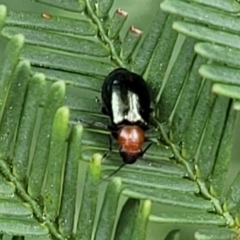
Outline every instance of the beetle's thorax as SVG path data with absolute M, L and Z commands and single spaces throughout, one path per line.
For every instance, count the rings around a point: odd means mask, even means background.
M 133 126 L 125 125 L 127 126 L 123 126 L 118 132 L 118 141 L 121 148 L 124 149 L 129 152 L 138 152 L 141 148 L 144 142 L 145 138 L 145 133 L 140 127 L 136 125 L 131 125 Z
M 139 126 L 135 125 L 126 125 L 119 129 L 118 134 L 118 141 L 120 148 L 120 154 L 122 158 L 124 163 L 130 164 L 134 163 L 142 154 L 142 146 L 144 142 L 145 138 L 145 133 Z

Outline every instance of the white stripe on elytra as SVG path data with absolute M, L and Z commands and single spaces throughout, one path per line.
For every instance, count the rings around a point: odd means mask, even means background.
M 127 94 L 129 106 L 127 106 L 123 103 L 119 92 L 113 91 L 112 95 L 112 99 L 111 104 L 112 102 L 113 121 L 116 125 L 117 124 L 123 121 L 124 119 L 129 121 L 130 122 L 136 122 L 140 121 L 144 123 L 146 122 L 144 121 L 139 113 L 140 108 L 139 104 L 139 100 L 138 96 L 134 93 L 130 91 L 128 91 L 128 96 Z M 129 109 L 127 113 L 126 114 L 126 109 Z
M 126 107 L 122 101 L 121 97 L 119 92 L 113 91 L 112 93 L 111 106 L 112 104 L 113 121 L 116 125 L 117 124 L 123 121 L 124 120 L 124 116 L 123 114 Z
M 137 95 L 136 94 L 129 91 L 128 92 L 129 109 L 127 116 L 126 114 L 124 117 L 125 119 L 131 122 L 143 121 L 144 122 L 142 118 L 139 113 L 140 108 L 139 103 L 139 99 Z

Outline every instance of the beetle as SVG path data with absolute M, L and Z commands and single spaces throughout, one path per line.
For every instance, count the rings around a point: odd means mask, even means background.
M 101 95 L 102 99 L 102 113 L 110 117 L 110 124 L 108 127 L 112 135 L 119 143 L 119 152 L 124 164 L 134 164 L 138 158 L 142 156 L 150 146 L 149 144 L 143 152 L 142 147 L 146 139 L 145 136 L 145 132 L 149 127 L 149 120 L 151 111 L 150 104 L 151 103 L 149 91 L 146 83 L 142 77 L 124 68 L 119 68 L 112 71 L 105 79 L 102 86 L 102 91 Z

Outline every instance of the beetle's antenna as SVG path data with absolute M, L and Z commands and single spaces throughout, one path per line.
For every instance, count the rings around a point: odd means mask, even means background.
M 98 184 L 102 183 L 104 181 L 108 180 L 110 178 L 123 168 L 126 164 L 127 163 L 122 163 L 118 168 L 111 173 L 111 174 L 104 178 L 99 181 Z

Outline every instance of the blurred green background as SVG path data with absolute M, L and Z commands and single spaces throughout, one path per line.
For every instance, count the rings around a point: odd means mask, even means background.
M 114 6 L 111 11 L 112 15 L 116 8 L 121 8 L 129 13 L 128 19 L 122 34 L 132 25 L 146 33 L 159 7 L 161 0 L 131 0 L 133 1 L 125 0 L 115 0 Z M 59 14 L 78 18 L 82 16 L 75 13 L 71 13 L 57 9 L 53 7 L 48 6 L 33 2 L 29 0 L 0 0 L 0 4 L 5 4 L 10 10 L 24 11 L 40 13 L 44 13 Z M 229 184 L 231 183 L 239 170 L 239 158 L 240 154 L 239 141 L 240 117 L 238 116 L 236 124 L 234 139 L 234 145 L 232 157 L 232 163 L 231 170 L 229 173 Z M 148 229 L 148 240 L 162 239 L 166 236 L 167 232 L 173 228 L 173 226 L 167 225 L 163 225 L 159 230 L 159 225 L 151 223 Z M 193 239 L 192 234 L 193 228 L 189 226 L 185 226 L 182 233 L 181 240 Z M 2 57 L 2 53 L 4 48 L 4 41 L 0 40 L 0 57 Z M 161 211 L 162 206 L 155 206 L 153 210 L 156 212 Z M 182 226 L 175 226 L 175 228 L 179 228 Z M 163 207 L 166 209 L 166 206 Z M 169 208 L 172 209 L 172 207 Z

